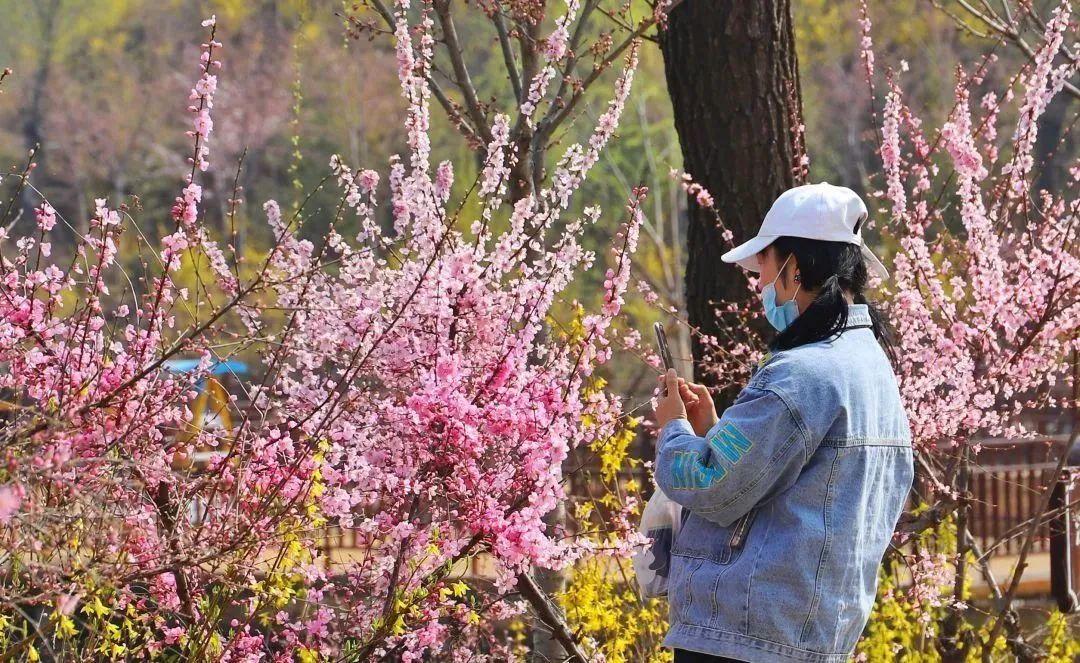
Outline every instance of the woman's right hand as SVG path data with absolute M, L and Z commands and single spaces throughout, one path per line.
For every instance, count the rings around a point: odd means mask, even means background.
M 680 394 L 685 405 L 689 422 L 697 435 L 703 437 L 717 422 L 718 418 L 713 400 L 707 386 L 686 381 L 680 378 L 679 383 Z

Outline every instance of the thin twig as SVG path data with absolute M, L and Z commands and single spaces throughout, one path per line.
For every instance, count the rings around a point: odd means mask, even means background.
M 493 20 L 499 39 L 505 65 L 509 75 L 515 99 L 522 100 L 523 98 L 522 84 L 516 61 L 516 57 L 511 44 L 503 15 L 501 11 L 496 11 Z

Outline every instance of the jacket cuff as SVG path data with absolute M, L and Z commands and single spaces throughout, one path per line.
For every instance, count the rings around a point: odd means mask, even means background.
M 696 436 L 696 433 L 686 418 L 678 417 L 668 421 L 662 428 L 658 440 L 658 448 L 664 444 L 668 439 L 674 436 L 685 434 Z

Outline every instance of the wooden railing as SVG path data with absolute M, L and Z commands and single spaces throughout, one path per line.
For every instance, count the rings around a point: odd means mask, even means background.
M 1063 447 L 1061 440 L 1052 438 L 1044 441 L 1021 441 L 985 440 L 971 472 L 970 490 L 972 494 L 971 531 L 984 550 L 993 548 L 1000 554 L 1018 554 L 1023 543 L 1024 525 L 1033 518 L 1044 493 L 1057 479 L 1055 472 L 1058 458 Z M 1036 553 L 1049 552 L 1050 523 L 1042 523 L 1037 529 L 1032 551 Z
M 975 541 L 991 562 L 997 562 L 998 569 L 1008 574 L 1018 560 L 1033 518 L 1037 516 L 1042 499 L 1047 490 L 1056 490 L 1049 510 L 1053 515 L 1037 525 L 1034 538 L 1026 559 L 1027 564 L 1019 590 L 1022 595 L 1052 597 L 1062 610 L 1071 611 L 1077 609 L 1075 592 L 1080 583 L 1080 540 L 1076 535 L 1080 518 L 1080 510 L 1074 503 L 1080 496 L 1080 491 L 1069 491 L 1080 469 L 1067 465 L 1060 476 L 1056 472 L 1060 455 L 1064 450 L 1069 437 L 1061 433 L 1048 435 L 1038 440 L 984 440 L 971 471 L 970 489 L 972 504 L 969 523 Z

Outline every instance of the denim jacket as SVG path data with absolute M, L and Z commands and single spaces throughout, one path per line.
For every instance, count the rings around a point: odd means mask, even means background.
M 760 365 L 738 397 L 703 438 L 696 435 L 685 418 L 672 420 L 661 429 L 655 471 L 657 485 L 683 508 L 683 524 L 673 544 L 669 579 L 670 629 L 663 645 L 755 662 L 792 661 L 834 663 L 848 660 L 866 623 L 875 600 L 879 566 L 899 518 L 914 477 L 910 431 L 893 371 L 871 330 L 868 306 L 850 305 L 848 326 L 832 339 L 773 353 Z

